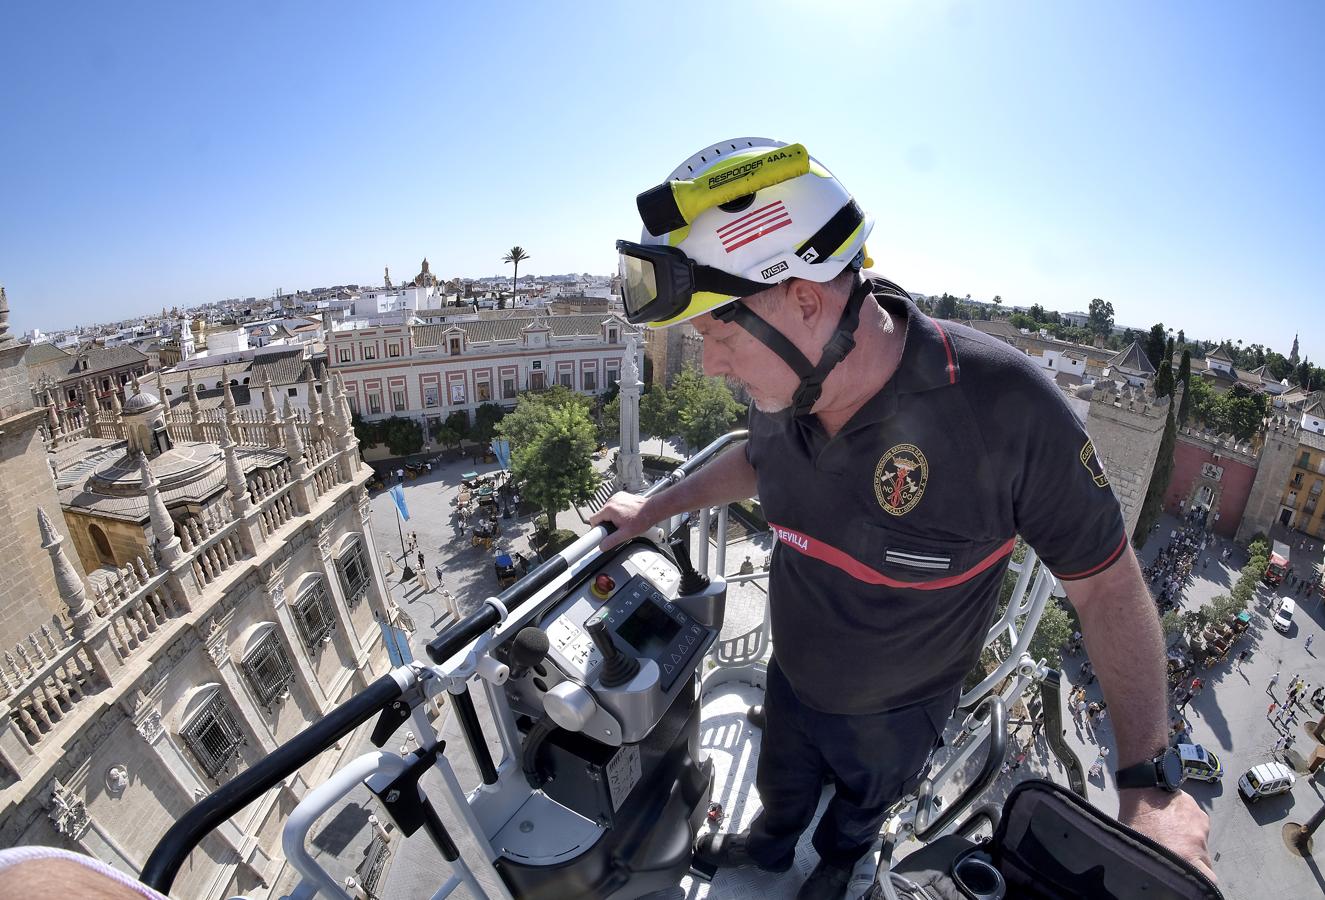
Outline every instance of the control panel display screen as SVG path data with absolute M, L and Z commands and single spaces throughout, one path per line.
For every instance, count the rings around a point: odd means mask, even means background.
M 669 648 L 682 626 L 654 602 L 645 601 L 616 630 L 616 634 L 637 651 L 641 657 L 658 658 L 663 650 Z

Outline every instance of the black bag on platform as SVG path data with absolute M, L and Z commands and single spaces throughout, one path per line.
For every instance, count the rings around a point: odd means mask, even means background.
M 1104 814 L 1069 789 L 1044 780 L 1030 780 L 1020 783 L 1008 797 L 992 841 L 976 845 L 960 837 L 945 836 L 900 861 L 892 870 L 898 877 L 891 880 L 899 900 L 1127 900 L 1222 900 L 1222 893 L 1201 872 L 1167 848 Z M 871 900 L 884 896 L 876 884 L 867 895 Z

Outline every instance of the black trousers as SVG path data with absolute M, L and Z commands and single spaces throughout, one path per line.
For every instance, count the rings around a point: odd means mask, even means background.
M 763 808 L 751 826 L 748 852 L 762 866 L 779 869 L 791 863 L 799 837 L 812 820 L 820 799 L 825 772 L 836 788 L 813 836 L 813 846 L 823 861 L 847 868 L 871 849 L 890 805 L 917 787 L 957 700 L 957 691 L 939 699 L 870 715 L 843 715 L 820 712 L 801 703 L 773 659 L 769 665 L 764 705 L 766 718 L 756 776 Z M 844 679 L 843 690 L 850 690 L 848 679 Z

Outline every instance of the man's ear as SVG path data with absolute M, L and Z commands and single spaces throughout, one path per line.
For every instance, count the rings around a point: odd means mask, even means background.
M 784 304 L 789 304 L 789 311 L 793 312 L 805 326 L 813 330 L 825 312 L 828 299 L 824 289 L 828 286 L 804 279 L 796 278 L 787 283 Z

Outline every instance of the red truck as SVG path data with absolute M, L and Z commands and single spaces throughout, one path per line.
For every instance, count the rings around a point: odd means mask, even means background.
M 1282 583 L 1287 574 L 1289 566 L 1290 551 L 1289 546 L 1277 540 L 1273 541 L 1271 554 L 1262 579 L 1268 584 L 1277 585 Z

